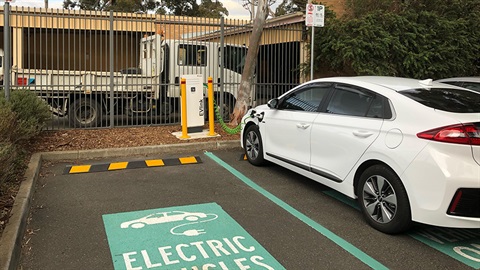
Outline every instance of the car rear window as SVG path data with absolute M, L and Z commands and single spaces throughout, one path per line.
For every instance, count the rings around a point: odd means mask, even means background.
M 449 112 L 460 113 L 476 113 L 480 112 L 480 93 L 460 89 L 438 88 L 433 88 L 429 89 L 414 89 L 399 91 L 399 93 L 412 99 L 426 106 L 436 109 Z

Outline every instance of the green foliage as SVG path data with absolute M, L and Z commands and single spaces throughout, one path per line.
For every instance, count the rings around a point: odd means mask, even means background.
M 36 96 L 35 93 L 25 90 L 15 90 L 11 92 L 10 100 L 6 101 L 3 89 L 0 93 L 0 194 L 3 189 L 2 187 L 20 171 L 24 169 L 24 159 L 27 152 L 29 140 L 38 134 L 45 125 L 46 121 L 51 117 L 47 104 Z
M 221 18 L 224 13 L 225 16 L 229 14 L 228 10 L 224 7 L 222 3 L 218 1 L 208 0 L 202 0 L 199 5 L 196 0 L 186 0 L 182 1 L 174 0 L 162 0 L 157 13 L 162 14 L 168 14 L 180 16 L 191 16 L 200 17 L 217 18 Z
M 16 130 L 16 126 L 17 122 L 15 114 L 12 110 L 10 105 L 4 102 L 4 99 L 0 99 L 0 142 L 8 142 L 12 141 L 15 137 L 14 131 Z
M 199 9 L 197 14 L 195 16 L 199 17 L 216 18 L 220 18 L 224 15 L 228 16 L 229 14 L 228 10 L 226 9 L 220 1 L 204 0 L 202 0 L 201 4 L 199 5 Z
M 404 5 L 401 10 L 395 9 L 384 9 L 366 12 L 359 17 L 327 22 L 326 27 L 317 32 L 316 39 L 315 55 L 317 63 L 323 63 L 324 67 L 344 73 L 355 75 L 387 75 L 416 78 L 438 78 L 456 76 L 478 75 L 480 55 L 480 0 L 463 0 L 447 1 L 452 5 L 447 7 L 439 1 L 423 0 L 425 1 L 410 1 L 411 5 Z
M 367 15 L 372 12 L 376 12 L 380 11 L 383 12 L 387 12 L 398 11 L 403 1 L 401 0 L 347 0 L 346 3 L 348 15 L 352 17 L 357 18 Z
M 47 104 L 42 100 L 37 97 L 34 93 L 27 90 L 14 90 L 11 94 L 9 102 L 5 101 L 3 90 L 0 94 L 0 106 L 4 110 L 10 110 L 14 115 L 14 127 L 10 129 L 10 136 L 6 135 L 4 136 L 5 138 L 9 137 L 9 140 L 14 143 L 23 144 L 38 134 L 45 125 L 46 121 L 51 118 L 51 112 L 50 112 Z M 7 127 L 11 125 L 11 123 L 4 123 Z M 8 121 L 12 122 L 11 117 L 7 117 L 4 119 L 11 119 Z
M 8 185 L 14 182 L 17 175 L 26 169 L 26 165 L 24 161 L 26 155 L 24 150 L 23 150 L 17 145 L 7 142 L 0 142 L 0 196 L 8 189 Z
M 275 16 L 279 16 L 293 13 L 298 12 L 305 12 L 305 9 L 308 2 L 307 0 L 282 0 L 282 1 L 275 11 Z
M 63 5 L 64 9 L 80 9 L 85 10 L 106 11 L 127 12 L 146 13 L 155 10 L 159 6 L 160 2 L 153 0 L 147 0 L 143 1 L 137 0 L 64 0 Z

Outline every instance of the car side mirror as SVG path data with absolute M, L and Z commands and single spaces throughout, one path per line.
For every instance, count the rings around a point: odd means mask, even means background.
M 276 109 L 278 105 L 278 101 L 279 102 L 277 98 L 276 98 L 269 100 L 267 103 L 267 105 L 269 108 Z

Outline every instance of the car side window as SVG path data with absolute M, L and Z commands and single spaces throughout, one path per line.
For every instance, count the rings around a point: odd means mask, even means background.
M 294 110 L 299 111 L 316 112 L 321 103 L 324 99 L 331 88 L 331 83 L 323 83 L 321 84 L 316 84 L 308 86 L 292 93 L 282 100 L 280 104 L 278 109 Z
M 373 98 L 372 103 L 371 103 L 366 116 L 368 117 L 375 118 L 386 118 L 384 117 L 388 114 L 386 111 L 384 103 L 386 99 L 380 96 L 376 95 Z
M 479 92 L 480 92 L 480 83 L 466 82 L 465 81 L 462 87 L 472 90 Z
M 328 113 L 344 115 L 383 118 L 384 106 L 383 97 L 377 95 L 364 89 L 356 87 L 344 86 L 338 85 L 327 107 L 327 111 Z
M 457 86 L 462 87 L 463 86 L 463 82 L 460 82 L 457 81 L 453 82 L 441 82 L 444 83 Z

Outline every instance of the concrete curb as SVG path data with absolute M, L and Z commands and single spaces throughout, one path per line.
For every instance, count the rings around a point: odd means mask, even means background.
M 11 216 L 7 224 L 0 240 L 0 270 L 16 270 L 20 259 L 22 240 L 25 232 L 34 189 L 43 160 L 67 160 L 84 159 L 103 158 L 166 153 L 171 153 L 181 151 L 191 151 L 212 150 L 240 148 L 240 144 L 238 140 L 230 141 L 218 141 L 212 142 L 190 143 L 124 148 L 101 149 L 91 150 L 51 152 L 36 153 L 32 155 L 25 174 L 25 179 L 21 184 L 18 192 L 11 212 Z

